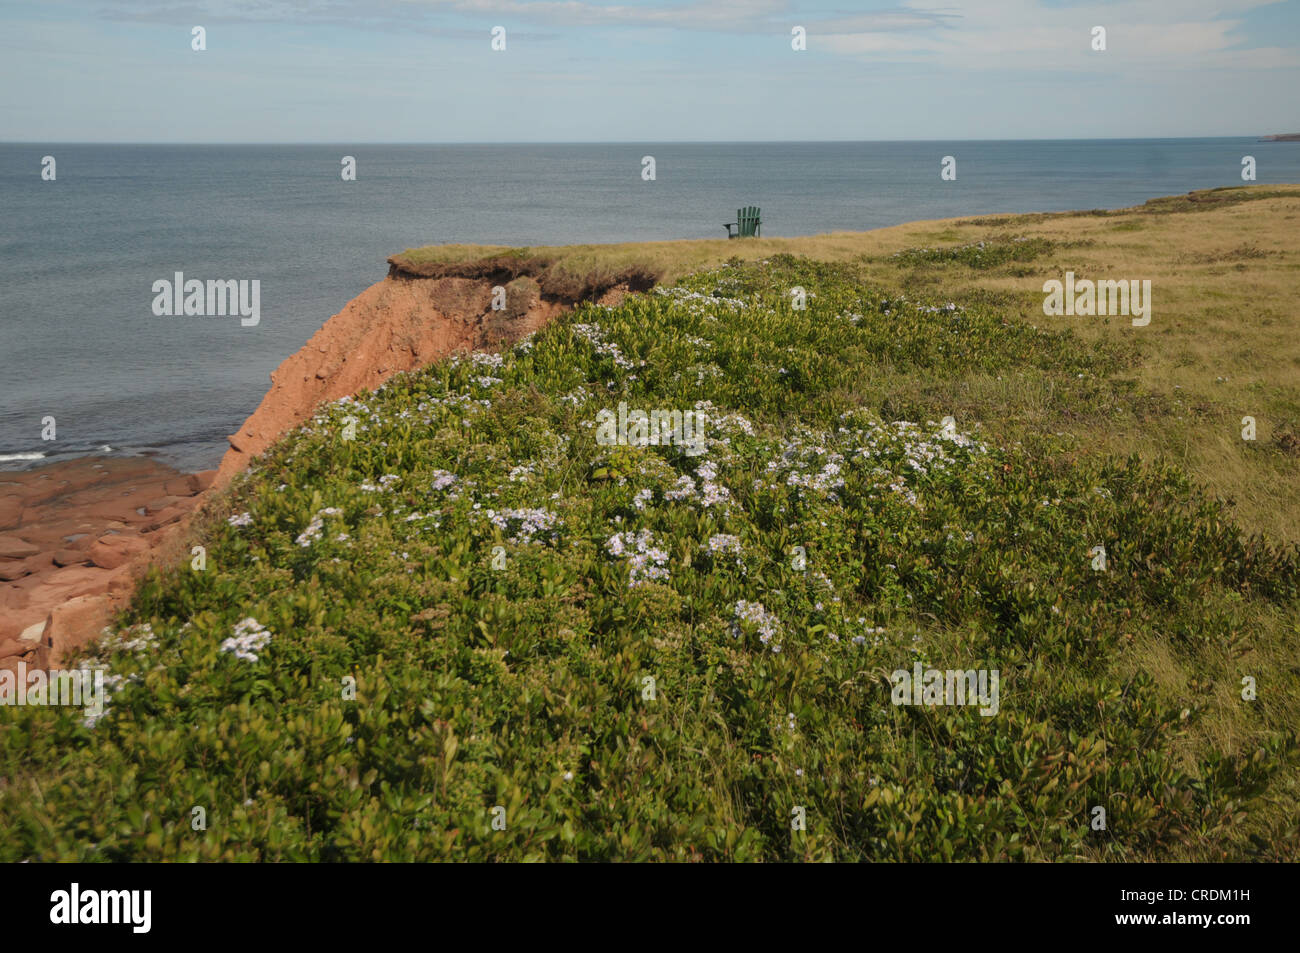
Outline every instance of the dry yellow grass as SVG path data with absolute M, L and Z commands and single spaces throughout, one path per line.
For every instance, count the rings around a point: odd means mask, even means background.
M 1016 217 L 992 228 L 965 220 L 904 226 L 896 241 L 922 244 L 940 235 L 961 243 L 996 235 L 1025 235 L 1073 245 L 1057 248 L 1030 263 L 980 272 L 967 268 L 934 269 L 914 280 L 878 259 L 867 266 L 876 280 L 956 296 L 974 288 L 1005 295 L 1009 306 L 1022 318 L 1045 327 L 1072 327 L 1087 340 L 1128 336 L 1138 347 L 1139 363 L 1132 373 L 1143 391 L 1165 398 L 1176 411 L 1170 416 L 1148 418 L 1140 429 L 1120 432 L 1073 423 L 1068 428 L 1099 451 L 1174 459 L 1218 494 L 1235 500 L 1234 513 L 1245 529 L 1300 541 L 1300 457 L 1286 437 L 1300 425 L 1300 319 L 1293 305 L 1300 286 L 1300 188 L 1252 190 L 1282 194 L 1207 210 L 1154 214 L 1139 208 L 1107 216 Z M 1153 308 L 1150 326 L 1134 329 L 1125 318 L 1049 317 L 1042 314 L 1043 280 L 1062 279 L 1067 268 L 1081 278 L 1151 279 Z M 1252 444 L 1242 439 L 1242 417 L 1257 420 L 1257 440 Z
M 402 253 L 411 262 L 451 262 L 503 255 L 545 258 L 556 272 L 578 275 L 637 269 L 659 275 L 662 282 L 739 257 L 753 259 L 784 253 L 859 264 L 868 280 L 884 289 L 951 300 L 990 300 L 1009 314 L 1046 328 L 1070 327 L 1089 340 L 1127 339 L 1137 348 L 1138 363 L 1128 374 L 1169 413 L 1143 416 L 1140 426 L 1117 431 L 1111 421 L 1035 415 L 1035 395 L 1015 392 L 1017 381 L 989 381 L 962 397 L 962 410 L 979 418 L 1015 405 L 1024 428 L 1073 434 L 1081 452 L 1163 457 L 1178 462 L 1211 491 L 1232 501 L 1234 516 L 1247 532 L 1267 531 L 1275 539 L 1300 542 L 1300 443 L 1291 436 L 1300 432 L 1300 319 L 1293 304 L 1300 288 L 1300 185 L 1243 187 L 1154 200 L 1133 209 L 921 221 L 873 231 L 790 238 L 654 242 L 513 249 L 502 246 L 435 245 Z M 1042 282 L 1062 278 L 1068 269 L 1083 279 L 1150 279 L 1154 306 L 1150 325 L 1134 329 L 1126 318 L 1044 316 Z M 980 270 L 961 264 L 902 265 L 891 256 L 906 249 L 1004 240 L 1014 237 L 1043 238 L 1055 244 L 1038 258 Z M 1252 444 L 1241 438 L 1243 416 L 1256 420 L 1258 437 Z

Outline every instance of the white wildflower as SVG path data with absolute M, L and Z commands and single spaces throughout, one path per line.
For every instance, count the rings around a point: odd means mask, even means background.
M 234 626 L 232 637 L 225 640 L 221 646 L 221 652 L 233 652 L 237 658 L 253 662 L 258 661 L 259 657 L 256 653 L 262 650 L 271 639 L 273 634 L 253 618 L 247 617 Z

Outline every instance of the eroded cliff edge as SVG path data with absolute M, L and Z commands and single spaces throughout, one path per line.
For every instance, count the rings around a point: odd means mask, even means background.
M 318 405 L 376 387 L 398 372 L 419 368 L 457 351 L 494 350 L 510 346 L 583 300 L 615 305 L 627 292 L 649 289 L 656 277 L 642 271 L 627 271 L 599 277 L 556 279 L 542 263 L 501 257 L 473 262 L 416 265 L 393 255 L 388 276 L 362 293 L 322 326 L 300 350 L 283 362 L 271 376 L 271 387 L 256 410 L 229 439 L 230 445 L 217 473 L 216 487 L 224 486 L 279 437 L 309 419 Z

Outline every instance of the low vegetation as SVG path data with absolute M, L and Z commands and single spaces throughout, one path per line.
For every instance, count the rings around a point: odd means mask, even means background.
M 977 270 L 988 270 L 1010 262 L 1029 262 L 1052 250 L 1055 244 L 1049 240 L 1024 236 L 1015 236 L 954 246 L 945 246 L 933 248 L 909 248 L 894 254 L 893 259 L 901 266 L 926 266 L 952 264 L 960 264 Z
M 1295 653 L 1300 561 L 1294 544 L 1249 534 L 1175 462 L 1100 452 L 1061 422 L 1133 430 L 1175 416 L 1171 397 L 1142 386 L 1143 351 L 1131 336 L 1093 337 L 1020 319 L 999 290 L 964 284 L 961 300 L 879 283 L 875 256 L 831 263 L 781 255 L 712 267 L 607 308 L 586 304 L 506 353 L 461 355 L 334 405 L 274 448 L 197 527 L 208 565 L 152 577 L 93 658 L 111 669 L 112 701 L 98 720 L 67 709 L 9 709 L 0 714 L 0 860 L 892 860 L 1297 859 L 1295 729 L 1300 709 Z M 891 675 L 921 667 L 999 672 L 998 708 L 894 704 Z M 599 412 L 627 408 L 703 412 L 707 445 L 602 445 Z

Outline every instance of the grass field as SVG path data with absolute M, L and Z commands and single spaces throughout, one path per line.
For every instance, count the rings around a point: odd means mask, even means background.
M 1295 724 L 1300 720 L 1300 562 L 1295 448 L 1296 280 L 1300 188 L 1220 191 L 1125 211 L 922 223 L 860 235 L 557 249 L 431 249 L 402 256 L 412 269 L 511 257 L 561 283 L 621 272 L 661 276 L 660 286 L 612 308 L 584 305 L 506 353 L 457 356 L 335 405 L 281 442 L 193 530 L 208 552 L 203 572 L 183 564 L 145 583 L 119 627 L 90 656 L 113 671 L 107 714 L 25 707 L 0 713 L 0 859 L 1211 860 L 1300 858 Z M 1042 283 L 1070 269 L 1082 276 L 1152 280 L 1152 323 L 1042 315 Z M 994 705 L 898 705 L 895 672 L 926 668 L 998 673 Z M 704 413 L 704 446 L 611 444 L 597 437 L 617 407 Z M 1244 414 L 1260 421 L 1257 441 L 1240 439 Z

